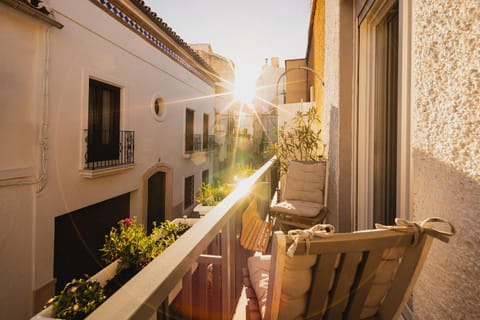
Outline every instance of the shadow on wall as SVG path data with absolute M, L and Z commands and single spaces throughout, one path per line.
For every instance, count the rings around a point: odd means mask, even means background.
M 421 220 L 430 216 L 438 216 L 447 219 L 456 227 L 457 233 L 448 244 L 435 240 L 414 292 L 414 308 L 416 316 L 420 319 L 480 319 L 480 266 L 478 259 L 480 252 L 480 177 L 473 178 L 438 160 L 418 150 L 414 150 L 413 155 L 414 170 L 413 187 L 413 220 Z
M 338 209 L 338 193 L 336 192 L 338 184 L 338 165 L 339 161 L 338 157 L 339 151 L 339 147 L 338 108 L 330 104 L 329 120 L 323 119 L 322 130 L 328 130 L 328 141 L 324 141 L 328 146 L 329 171 L 328 182 L 328 191 L 329 189 L 327 202 L 329 212 L 327 218 L 328 222 L 336 226 L 339 231 L 349 231 L 340 220 Z

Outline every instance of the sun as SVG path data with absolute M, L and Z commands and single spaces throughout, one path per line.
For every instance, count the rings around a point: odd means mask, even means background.
M 234 100 L 247 105 L 251 104 L 256 94 L 256 78 L 254 74 L 245 71 L 237 70 L 236 73 L 236 78 L 234 88 Z

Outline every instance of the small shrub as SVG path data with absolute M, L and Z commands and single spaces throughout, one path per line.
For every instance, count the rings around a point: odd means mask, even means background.
M 199 193 L 196 198 L 196 202 L 201 205 L 208 206 L 215 206 L 221 201 L 232 191 L 232 187 L 226 184 L 221 184 L 215 187 L 210 184 L 206 183 L 202 183 L 202 184 L 199 190 Z
M 237 178 L 247 178 L 253 174 L 257 170 L 250 164 L 237 164 L 235 168 L 235 171 Z
M 84 319 L 102 303 L 106 298 L 103 289 L 97 281 L 82 279 L 77 280 L 73 279 L 71 282 L 67 283 L 65 287 L 60 294 L 50 299 L 45 307 L 52 305 L 53 309 L 53 317 L 69 320 L 77 320 Z

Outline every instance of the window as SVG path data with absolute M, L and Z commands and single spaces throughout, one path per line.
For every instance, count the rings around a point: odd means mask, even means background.
M 205 184 L 209 183 L 209 170 L 207 169 L 203 171 L 202 172 L 202 183 L 206 183 Z
M 357 126 L 357 185 L 356 189 L 357 227 L 360 229 L 373 227 L 374 223 L 393 224 L 395 217 L 404 217 L 402 208 L 408 208 L 408 156 L 409 152 L 408 121 L 401 121 L 409 118 L 409 78 L 408 73 L 410 62 L 409 54 L 399 46 L 409 43 L 409 31 L 407 2 L 401 2 L 394 0 L 375 1 L 372 6 L 367 8 L 359 26 L 358 61 L 358 80 L 357 87 L 358 93 Z M 401 21 L 402 13 L 406 13 Z
M 190 153 L 194 152 L 194 111 L 190 109 L 186 109 L 185 136 L 185 152 Z
M 208 150 L 209 148 L 209 140 L 208 142 L 209 136 L 209 116 L 208 114 L 204 114 L 203 117 L 203 146 L 202 144 L 203 150 Z
M 165 118 L 167 110 L 166 105 L 163 99 L 164 98 L 158 97 L 154 100 L 152 107 L 153 112 L 156 120 L 159 121 L 163 121 Z
M 110 160 L 115 160 L 119 158 L 120 146 L 120 88 L 92 79 L 89 79 L 89 98 L 88 121 L 88 145 L 87 162 L 105 161 Z
M 194 177 L 193 175 L 185 178 L 184 187 L 184 209 L 188 208 L 194 204 Z

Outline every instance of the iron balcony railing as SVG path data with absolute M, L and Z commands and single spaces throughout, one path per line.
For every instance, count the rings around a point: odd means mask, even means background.
M 193 134 L 193 136 L 189 143 L 186 144 L 185 149 L 185 153 L 187 154 L 191 154 L 197 152 L 201 152 L 202 150 L 202 135 L 200 134 Z
M 242 214 L 251 201 L 257 201 L 258 211 L 265 218 L 277 181 L 276 159 L 271 159 L 250 177 L 239 184 L 234 191 L 206 215 L 198 220 L 191 228 L 94 311 L 87 319 L 93 320 L 116 319 L 120 320 L 133 319 L 232 319 L 242 288 L 242 268 L 246 266 L 246 259 L 254 253 L 243 249 L 239 243 L 241 230 Z
M 85 135 L 85 158 L 84 169 L 91 170 L 101 169 L 134 163 L 134 131 L 126 131 L 120 130 L 114 133 L 110 131 L 104 131 L 86 130 L 84 131 Z
M 185 148 L 185 153 L 187 154 L 191 154 L 196 152 L 209 151 L 213 151 L 215 148 L 215 135 L 208 135 L 208 137 L 206 137 L 201 134 L 194 134 L 192 138 Z
M 215 148 L 215 135 L 208 135 L 208 138 L 207 151 L 213 151 Z

